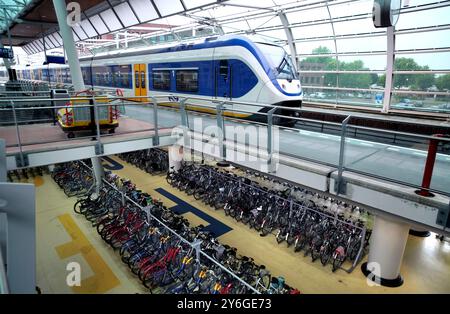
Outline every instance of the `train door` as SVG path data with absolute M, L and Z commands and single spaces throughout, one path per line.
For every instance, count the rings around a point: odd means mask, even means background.
M 225 98 L 232 99 L 232 71 L 231 66 L 228 60 L 219 60 L 216 64 L 216 68 L 215 89 L 216 93 L 215 94 L 216 98 Z
M 135 92 L 135 96 L 147 96 L 147 79 L 146 81 L 147 75 L 146 64 L 135 64 L 134 67 L 134 72 Z M 138 101 L 145 102 L 148 100 L 144 98 L 136 98 L 135 100 Z

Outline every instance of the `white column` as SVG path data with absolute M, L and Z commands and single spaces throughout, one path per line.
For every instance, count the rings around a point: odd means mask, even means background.
M 393 82 L 393 75 L 395 56 L 395 30 L 393 26 L 387 28 L 387 59 L 386 72 L 385 85 L 383 105 L 382 112 L 386 113 L 389 111 L 392 92 Z
M 81 91 L 85 90 L 85 85 L 83 79 L 78 55 L 73 36 L 72 29 L 67 22 L 67 13 L 66 2 L 61 0 L 53 0 L 53 3 L 55 10 L 63 43 L 65 54 L 69 64 L 70 72 L 72 78 L 72 82 L 75 91 Z M 93 157 L 91 160 L 93 167 L 95 177 L 97 184 L 96 189 L 98 193 L 102 183 L 102 179 L 104 176 L 104 171 L 99 157 Z
M 102 185 L 102 180 L 104 177 L 104 170 L 101 162 L 101 158 L 99 157 L 92 157 L 91 160 L 95 178 L 96 182 L 96 191 L 98 194 Z
M 371 238 L 368 261 L 367 263 L 363 264 L 363 272 L 372 280 L 382 285 L 394 287 L 399 286 L 404 282 L 400 275 L 400 269 L 404 252 L 408 237 L 410 225 L 390 220 L 380 216 L 375 216 L 374 224 Z
M 169 168 L 171 172 L 172 170 L 172 166 L 174 171 L 178 171 L 181 167 L 181 162 L 183 159 L 183 147 L 181 146 L 175 145 L 171 145 L 168 150 L 169 160 Z
M 53 3 L 55 10 L 62 39 L 64 48 L 69 65 L 72 82 L 75 91 L 81 91 L 85 90 L 85 87 L 82 75 L 78 54 L 75 46 L 75 42 L 73 37 L 72 28 L 68 25 L 67 20 L 67 13 L 66 2 L 61 0 L 53 0 Z
M 279 17 L 285 31 L 286 37 L 288 41 L 288 44 L 291 56 L 291 59 L 294 66 L 295 70 L 298 70 L 299 64 L 298 66 L 298 61 L 296 47 L 294 40 L 294 37 L 288 20 L 286 14 L 282 11 L 281 10 L 278 14 Z

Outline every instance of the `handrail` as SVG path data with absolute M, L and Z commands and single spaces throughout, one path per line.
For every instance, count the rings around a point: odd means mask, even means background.
M 442 137 L 437 138 L 431 135 L 427 135 L 405 132 L 391 130 L 381 129 L 349 124 L 348 127 L 355 129 L 367 130 L 399 135 L 408 136 L 424 139 L 438 139 L 444 142 L 450 142 L 450 138 Z M 307 109 L 278 106 L 266 104 L 225 100 L 213 100 L 212 103 L 233 104 L 237 104 L 263 108 L 264 107 L 300 112 L 307 111 Z M 117 97 L 106 96 L 107 100 L 122 100 L 128 98 L 138 98 L 147 99 L 151 97 L 155 99 L 162 98 L 166 98 L 173 95 L 168 94 L 168 95 Z M 32 110 L 55 109 L 63 109 L 68 107 L 66 106 L 52 106 L 28 107 L 16 107 L 15 110 Z M 318 121 L 311 119 L 296 117 L 288 117 L 292 120 L 310 122 L 317 122 L 326 125 L 341 126 L 341 123 L 325 121 Z M 63 98 L 56 98 L 57 101 L 85 100 L 87 101 L 100 98 L 103 100 L 105 96 L 93 96 L 91 97 Z M 269 114 L 265 112 L 254 112 L 235 108 L 231 109 L 227 108 L 227 110 L 234 112 L 251 113 L 264 116 Z M 55 100 L 51 98 L 46 98 L 44 99 L 19 99 L 13 101 L 15 102 L 33 102 Z M 142 102 L 138 103 L 130 101 L 124 101 L 119 105 L 128 106 L 142 106 Z M 206 98 L 190 96 L 188 97 L 180 97 L 180 100 L 206 100 Z M 81 105 L 71 105 L 71 108 L 88 108 L 94 106 L 90 104 L 85 104 Z M 106 103 L 96 104 L 96 107 L 108 107 L 117 105 L 118 104 Z M 204 104 L 196 103 L 195 105 L 199 107 L 211 108 L 211 106 Z M 0 111 L 9 111 L 12 109 L 6 108 L 0 108 Z M 273 116 L 282 118 L 285 116 L 273 113 Z M 267 123 L 261 122 L 258 124 L 267 125 Z M 8 101 L 0 99 L 0 103 Z M 375 120 L 382 120 L 382 119 L 374 117 Z M 150 100 L 148 104 L 152 103 Z
M 3 260 L 2 251 L 0 247 L 0 294 L 8 294 L 9 292 L 8 283 L 6 274 L 5 269 L 5 264 Z

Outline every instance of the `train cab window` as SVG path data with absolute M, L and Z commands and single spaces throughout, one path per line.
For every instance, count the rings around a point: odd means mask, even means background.
M 177 71 L 176 72 L 176 90 L 178 91 L 193 92 L 197 92 L 198 90 L 198 71 L 196 70 L 179 70 Z
M 225 79 L 227 79 L 229 73 L 228 60 L 220 60 L 219 65 L 219 72 L 220 76 L 221 76 Z
M 170 71 L 168 70 L 153 70 L 152 73 L 152 79 L 153 83 L 152 85 L 153 89 L 158 90 L 170 90 Z

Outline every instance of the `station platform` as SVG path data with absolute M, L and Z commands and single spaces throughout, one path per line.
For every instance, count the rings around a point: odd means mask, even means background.
M 23 152 L 39 151 L 57 149 L 64 147 L 68 148 L 80 146 L 91 143 L 92 138 L 96 136 L 96 132 L 92 135 L 91 131 L 82 132 L 73 139 L 68 139 L 67 134 L 63 132 L 58 124 L 47 123 L 35 124 L 20 125 L 19 128 L 20 139 Z M 118 141 L 139 137 L 143 138 L 149 135 L 143 132 L 150 132 L 155 130 L 153 124 L 141 119 L 135 119 L 127 117 L 121 117 L 119 120 L 119 125 L 116 129 L 114 135 L 102 133 L 102 139 L 113 138 Z M 0 128 L 0 137 L 5 139 L 6 145 L 6 154 L 12 154 L 19 152 L 17 133 L 15 126 L 4 126 Z
M 261 237 L 253 230 L 225 215 L 223 211 L 216 211 L 168 185 L 164 176 L 153 176 L 129 164 L 114 156 L 109 157 L 124 168 L 114 171 L 121 177 L 130 179 L 142 190 L 163 201 L 166 206 L 174 208 L 181 201 L 194 207 L 204 215 L 190 211 L 183 214 L 193 225 L 208 224 L 204 217 L 211 217 L 231 228 L 219 238 L 221 242 L 236 247 L 239 253 L 253 257 L 257 263 L 265 264 L 274 276 L 283 275 L 288 283 L 305 293 L 450 293 L 450 283 L 447 278 L 450 267 L 450 243 L 437 240 L 433 234 L 427 238 L 409 236 L 401 270 L 406 282 L 401 287 L 393 288 L 369 286 L 364 275 L 357 268 L 350 275 L 341 270 L 332 273 L 330 267 L 323 267 L 318 261 L 312 263 L 310 257 L 303 257 L 303 253 L 297 253 L 283 245 L 278 245 L 274 237 Z M 96 231 L 84 217 L 73 213 L 74 197 L 68 198 L 49 175 L 28 180 L 36 184 L 37 206 L 37 284 L 43 293 L 148 293 L 136 278 L 120 260 L 118 254 L 105 244 Z M 69 288 L 64 281 L 67 274 L 66 265 L 72 261 L 80 262 L 83 270 L 87 269 L 82 275 L 83 284 L 80 290 Z M 105 160 L 105 167 L 110 163 Z

